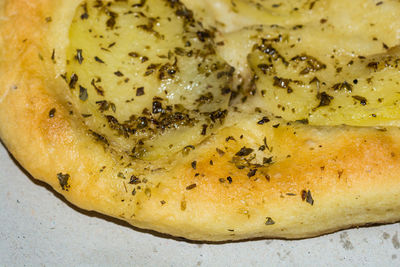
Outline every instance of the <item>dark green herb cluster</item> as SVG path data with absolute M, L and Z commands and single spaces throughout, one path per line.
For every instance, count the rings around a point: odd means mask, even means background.
M 348 124 L 353 125 L 375 125 L 378 118 L 383 118 L 390 115 L 391 111 L 383 111 L 398 109 L 398 96 L 391 88 L 400 82 L 395 79 L 391 78 L 399 67 L 400 58 L 398 49 L 388 49 L 388 45 L 383 45 L 381 54 L 377 53 L 369 55 L 358 55 L 353 52 L 350 56 L 338 51 L 336 40 L 332 40 L 332 34 L 324 30 L 327 24 L 327 20 L 320 20 L 320 28 L 307 25 L 297 25 L 291 28 L 274 25 L 269 26 L 265 25 L 256 27 L 252 30 L 259 38 L 248 57 L 250 67 L 253 72 L 253 87 L 249 91 L 250 95 L 257 95 L 263 97 L 267 108 L 272 113 L 289 121 L 295 121 L 308 120 L 311 124 L 326 125 Z M 315 38 L 317 48 L 314 52 L 308 48 L 311 44 L 310 38 Z M 318 47 L 318 42 L 328 43 L 327 47 Z M 377 114 L 378 110 L 382 111 Z
M 70 36 L 72 41 L 69 49 L 68 72 L 65 77 L 71 91 L 78 98 L 76 102 L 89 128 L 104 139 L 120 145 L 123 150 L 132 152 L 132 156 L 141 158 L 152 153 L 154 142 L 165 151 L 178 151 L 191 144 L 173 141 L 174 133 L 189 140 L 196 139 L 200 142 L 222 124 L 228 112 L 228 105 L 231 95 L 231 80 L 235 70 L 216 55 L 213 31 L 202 27 L 201 23 L 195 20 L 192 12 L 179 1 L 168 0 L 137 1 L 127 0 L 125 1 L 85 1 L 79 7 L 71 28 Z

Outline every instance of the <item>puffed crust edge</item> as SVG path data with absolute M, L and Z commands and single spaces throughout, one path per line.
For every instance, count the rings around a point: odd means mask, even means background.
M 118 174 L 127 169 L 122 165 L 119 152 L 113 151 L 94 139 L 88 132 L 79 118 L 72 112 L 67 85 L 60 76 L 65 70 L 65 48 L 68 44 L 68 28 L 76 7 L 80 1 L 44 0 L 5 0 L 0 2 L 1 13 L 0 18 L 0 137 L 11 153 L 32 176 L 49 184 L 70 202 L 83 209 L 96 211 L 125 221 L 137 227 L 194 240 L 221 241 L 260 238 L 303 238 L 321 235 L 342 229 L 370 224 L 400 221 L 400 130 L 394 127 L 381 128 L 331 127 L 313 127 L 299 123 L 287 124 L 277 129 L 257 124 L 258 117 L 253 114 L 238 114 L 227 118 L 226 126 L 219 130 L 185 157 L 179 154 L 167 159 L 144 163 L 133 163 L 133 168 L 148 164 L 149 171 L 146 184 L 133 196 L 130 181 L 118 178 Z M 230 160 L 242 147 L 259 147 L 264 137 L 275 147 L 279 160 L 262 173 L 249 177 L 248 170 L 238 170 Z M 61 186 L 60 175 L 69 175 L 68 184 Z M 51 118 L 48 113 L 53 109 L 57 110 Z M 226 141 L 226 136 L 233 136 L 235 140 Z

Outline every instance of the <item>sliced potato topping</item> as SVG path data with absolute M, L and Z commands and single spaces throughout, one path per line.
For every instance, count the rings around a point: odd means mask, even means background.
M 192 147 L 202 142 L 223 124 L 229 110 L 234 110 L 235 117 L 240 111 L 264 112 L 289 121 L 299 121 L 319 126 L 335 125 L 372 126 L 400 125 L 400 80 L 399 69 L 400 55 L 399 38 L 400 20 L 397 19 L 400 2 L 392 0 L 381 2 L 377 1 L 313 0 L 294 0 L 277 2 L 270 0 L 206 0 L 202 1 L 150 0 L 102 1 L 86 0 L 79 6 L 71 26 L 66 78 L 75 102 L 92 134 L 98 139 L 111 144 L 136 158 L 154 159 Z
M 266 109 L 287 120 L 309 120 L 310 124 L 323 125 L 338 125 L 343 124 L 365 126 L 386 125 L 400 118 L 400 89 L 397 89 L 400 82 L 399 67 L 400 55 L 398 47 L 385 50 L 380 43 L 369 42 L 361 36 L 348 36 L 347 41 L 341 44 L 343 39 L 333 33 L 327 33 L 305 28 L 297 31 L 287 31 L 283 29 L 270 29 L 269 34 L 264 35 L 254 47 L 248 58 L 250 68 L 255 73 L 254 81 L 258 95 L 262 97 Z M 318 40 L 312 37 L 318 35 Z M 336 47 L 341 47 L 339 52 Z
M 182 0 L 188 7 L 195 10 L 195 15 L 204 19 L 207 24 L 211 23 L 220 30 L 224 32 L 229 32 L 241 29 L 246 26 L 259 25 L 272 25 L 289 26 L 309 24 L 316 24 L 321 20 L 327 22 L 333 26 L 348 31 L 361 31 L 374 33 L 383 36 L 383 31 L 390 31 L 395 32 L 395 35 L 386 35 L 386 39 L 397 39 L 396 28 L 399 24 L 398 19 L 399 2 L 395 0 L 379 1 L 381 0 L 354 0 L 350 1 L 344 0 L 286 0 L 282 1 L 270 0 L 204 0 L 200 1 L 188 0 Z
M 400 116 L 400 100 L 399 87 L 400 79 L 398 63 L 400 59 L 398 31 L 400 24 L 395 11 L 400 9 L 400 4 L 396 1 L 389 1 L 382 4 L 372 1 L 287 1 L 277 4 L 273 1 L 229 1 L 232 10 L 241 5 L 234 13 L 236 17 L 249 17 L 248 10 L 255 9 L 271 16 L 280 12 L 270 25 L 260 25 L 248 27 L 232 32 L 222 34 L 219 38 L 226 46 L 218 48 L 221 55 L 245 77 L 254 83 L 246 89 L 249 94 L 247 105 L 260 107 L 289 121 L 306 121 L 314 125 L 339 125 L 343 124 L 361 126 L 398 125 Z M 299 17 L 293 16 L 284 21 L 280 20 L 294 11 L 303 14 Z M 226 1 L 216 1 L 226 4 Z M 308 13 L 313 10 L 318 12 Z
M 299 0 L 271 1 L 272 0 L 202 0 L 204 1 L 182 0 L 188 7 L 196 10 L 196 14 L 205 21 L 206 25 L 212 25 L 222 31 L 228 32 L 239 29 L 245 26 L 258 25 L 264 24 L 265 25 L 277 24 L 282 25 L 291 25 L 295 23 L 305 23 L 311 20 L 320 14 L 322 10 L 327 9 L 331 1 Z
M 201 24 L 194 19 L 191 11 L 177 1 L 158 0 L 146 1 L 83 1 L 77 10 L 70 31 L 70 45 L 68 51 L 67 73 L 66 78 L 73 95 L 74 100 L 86 123 L 96 137 L 112 144 L 138 158 L 153 159 L 201 142 L 215 130 L 227 114 L 227 108 L 230 96 L 230 80 L 234 70 L 216 55 L 213 43 L 213 32 L 204 29 Z

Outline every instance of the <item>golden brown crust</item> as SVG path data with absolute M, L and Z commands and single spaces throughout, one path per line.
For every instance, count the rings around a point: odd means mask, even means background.
M 400 194 L 400 130 L 396 128 L 312 127 L 297 123 L 292 124 L 277 120 L 266 125 L 256 124 L 261 119 L 259 115 L 231 112 L 222 128 L 187 155 L 177 154 L 170 158 L 143 163 L 121 158 L 121 154 L 104 145 L 88 132 L 70 104 L 67 86 L 60 76 L 64 72 L 65 48 L 68 42 L 68 24 L 79 1 L 45 0 L 36 1 L 14 0 L 5 2 L 0 29 L 1 36 L 0 87 L 0 136 L 10 151 L 33 176 L 48 183 L 75 205 L 123 219 L 136 226 L 190 239 L 215 241 L 244 239 L 260 237 L 299 238 L 315 236 L 341 229 L 365 224 L 394 222 L 400 220 L 400 205 L 398 201 Z M 263 168 L 241 167 L 233 159 L 244 147 L 256 149 L 263 145 L 274 149 L 275 163 Z M 130 177 L 120 178 L 129 169 L 141 169 L 146 181 L 137 186 L 130 183 Z M 281 124 L 278 128 L 270 127 L 271 123 Z

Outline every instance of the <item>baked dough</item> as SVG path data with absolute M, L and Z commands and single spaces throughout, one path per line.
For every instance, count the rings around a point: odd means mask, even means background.
M 213 1 L 132 0 L 122 1 L 0 0 L 0 136 L 7 148 L 32 176 L 49 184 L 70 202 L 84 209 L 97 211 L 126 221 L 135 226 L 194 240 L 220 241 L 258 238 L 302 238 L 315 236 L 346 228 L 378 223 L 388 223 L 400 220 L 400 149 L 398 73 L 398 1 L 287 1 L 283 4 L 257 0 Z

